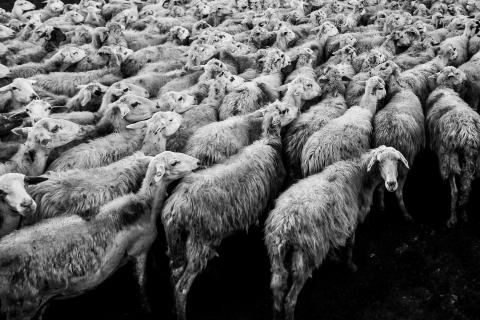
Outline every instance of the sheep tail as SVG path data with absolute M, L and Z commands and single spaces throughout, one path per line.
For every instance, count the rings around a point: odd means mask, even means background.
M 286 256 L 288 251 L 287 244 L 282 238 L 275 234 L 267 234 L 266 239 L 267 248 L 269 253 L 271 265 L 271 279 L 270 286 L 273 296 L 273 308 L 274 318 L 279 318 L 283 311 L 284 299 L 288 284 L 288 272 L 285 263 Z

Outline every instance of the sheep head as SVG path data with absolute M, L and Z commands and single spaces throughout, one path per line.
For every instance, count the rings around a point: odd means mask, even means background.
M 294 101 L 297 101 L 298 104 L 302 101 L 305 101 L 313 99 L 321 95 L 322 91 L 320 86 L 314 79 L 307 76 L 299 75 L 289 84 L 285 85 L 286 93 L 285 95 L 293 98 Z M 283 86 L 279 88 L 280 90 L 284 89 Z M 300 105 L 296 106 L 300 107 Z
M 121 81 L 123 82 L 118 82 L 109 87 L 107 91 L 111 95 L 112 101 L 113 102 L 117 100 L 121 97 L 127 94 L 131 94 L 133 95 L 142 97 L 147 98 L 149 97 L 149 92 L 145 89 L 144 88 L 132 83 Z
M 77 63 L 83 59 L 87 56 L 87 53 L 82 49 L 77 47 L 71 46 L 65 46 L 60 49 L 52 58 L 53 60 L 58 62 L 62 64 L 64 66 L 63 70 L 70 66 L 76 63 Z
M 13 100 L 23 104 L 27 104 L 33 100 L 39 98 L 32 86 L 36 81 L 22 78 L 15 78 L 12 83 L 4 87 L 0 88 L 0 93 L 5 93 L 10 92 Z
M 372 69 L 369 73 L 370 77 L 374 76 L 378 76 L 384 80 L 385 82 L 390 84 L 395 80 L 396 80 L 399 75 L 401 71 L 400 68 L 395 62 L 388 60 L 378 65 Z
M 327 66 L 320 74 L 317 80 L 321 88 L 322 94 L 326 94 L 327 93 L 335 95 L 340 94 L 344 94 L 346 89 L 344 81 L 350 81 L 351 79 L 345 76 L 337 67 L 333 66 Z
M 12 9 L 12 13 L 13 17 L 20 20 L 24 21 L 28 20 L 23 16 L 28 12 L 36 9 L 36 6 L 32 3 L 26 0 L 16 0 Z
M 123 119 L 128 122 L 132 123 L 149 119 L 154 113 L 158 111 L 158 107 L 156 103 L 146 98 L 138 96 L 131 94 L 126 94 L 111 104 L 107 107 L 114 112 L 121 115 Z
M 159 110 L 164 111 L 173 111 L 179 114 L 181 114 L 191 109 L 196 101 L 195 97 L 185 92 L 170 91 L 165 93 L 160 97 L 158 102 Z
M 385 188 L 390 192 L 395 192 L 398 186 L 397 178 L 398 176 L 398 164 L 399 160 L 408 170 L 409 168 L 408 162 L 405 158 L 401 153 L 392 147 L 381 146 L 375 149 L 374 149 L 369 152 L 369 161 L 367 167 L 367 172 L 370 172 L 375 165 L 378 165 L 379 172 L 381 177 L 385 182 Z
M 18 135 L 27 136 L 26 146 L 33 149 L 41 148 L 46 149 L 51 149 L 59 147 L 69 143 L 83 134 L 85 129 L 75 123 L 62 119 L 42 118 L 31 127 L 16 128 L 11 131 Z
M 100 100 L 103 96 L 108 88 L 108 87 L 105 86 L 97 82 L 96 82 L 85 85 L 80 85 L 76 87 L 79 89 L 78 96 L 79 100 L 80 98 L 80 103 L 82 107 L 84 107 L 93 100 Z
M 0 40 L 4 40 L 13 37 L 15 33 L 15 31 L 10 28 L 6 26 L 0 25 Z
M 92 41 L 92 30 L 90 27 L 81 25 L 83 26 L 80 26 L 74 30 L 67 33 L 67 36 L 71 37 L 70 38 L 70 42 L 73 44 L 81 45 L 89 43 Z
M 64 8 L 64 4 L 62 1 L 58 0 L 47 0 L 43 2 L 46 3 L 45 8 L 46 9 L 53 13 L 57 14 L 61 14 L 63 12 Z
M 317 37 L 320 38 L 326 38 L 335 36 L 339 34 L 340 33 L 337 27 L 332 23 L 328 21 L 327 21 L 323 23 L 318 27 L 311 30 L 317 32 Z
M 286 67 L 291 63 L 290 59 L 284 52 L 280 50 L 275 48 L 275 49 L 268 49 L 265 57 L 261 59 L 264 63 L 263 72 L 268 74 L 269 73 L 273 73 L 280 72 L 282 68 Z
M 4 215 L 18 216 L 18 218 L 36 212 L 36 203 L 31 197 L 25 189 L 26 185 L 39 183 L 48 179 L 49 178 L 37 177 L 29 177 L 19 173 L 8 173 L 0 176 L 0 212 Z M 16 227 L 9 230 L 0 229 L 0 237 L 1 237 L 16 229 L 21 221 L 18 221 Z
M 187 54 L 187 62 L 184 68 L 188 69 L 199 65 L 204 64 L 215 56 L 218 52 L 214 46 L 205 44 L 203 45 L 197 45 L 191 46 Z
M 172 40 L 178 39 L 181 42 L 179 43 L 183 43 L 189 39 L 190 33 L 186 28 L 179 26 L 173 26 L 169 31 L 169 39 Z
M 386 95 L 385 83 L 383 79 L 378 76 L 372 76 L 367 80 L 365 90 L 365 95 L 374 96 L 375 96 L 377 100 L 383 99 Z
M 396 45 L 400 47 L 407 47 L 411 46 L 414 42 L 417 42 L 421 40 L 421 37 L 420 32 L 414 27 L 412 26 L 408 28 L 400 32 L 400 33 L 396 42 Z
M 341 61 L 353 61 L 353 60 L 356 56 L 356 49 L 352 46 L 348 45 L 334 52 L 332 55 L 336 57 L 341 59 Z
M 322 10 L 321 9 L 311 12 L 309 16 L 310 22 L 313 25 L 320 25 L 326 21 L 327 19 L 327 14 Z
M 160 181 L 171 182 L 182 178 L 193 171 L 199 168 L 200 161 L 193 157 L 181 153 L 177 153 L 169 151 L 165 151 L 153 157 L 148 167 L 144 181 L 148 181 L 150 185 L 158 184 Z
M 436 82 L 438 86 L 447 87 L 457 91 L 466 83 L 467 79 L 466 75 L 463 71 L 456 68 L 452 66 L 446 66 L 443 70 L 436 74 Z
M 480 31 L 480 21 L 475 19 L 471 20 L 469 20 L 465 25 L 464 35 L 470 38 L 471 37 L 472 37 Z
M 180 128 L 182 121 L 182 116 L 174 112 L 157 112 L 149 119 L 144 121 L 140 121 L 127 126 L 127 129 L 139 129 L 146 128 L 145 135 L 141 151 L 148 155 L 155 155 L 166 150 L 166 138 L 172 135 Z
M 18 111 L 10 116 L 10 119 L 16 119 L 21 118 L 28 117 L 33 125 L 42 119 L 50 116 L 52 110 L 52 106 L 48 102 L 41 100 L 34 100 L 25 106 L 25 110 Z

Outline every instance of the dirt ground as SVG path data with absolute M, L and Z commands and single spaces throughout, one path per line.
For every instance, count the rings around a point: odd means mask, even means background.
M 296 320 L 434 320 L 447 319 L 472 320 L 480 318 L 480 221 L 477 215 L 480 205 L 478 183 L 472 194 L 470 221 L 450 231 L 444 226 L 448 216 L 449 199 L 448 188 L 440 179 L 436 159 L 432 153 L 425 151 L 418 158 L 407 182 L 405 193 L 405 201 L 416 221 L 410 224 L 403 222 L 393 197 L 389 195 L 387 203 L 387 212 L 383 214 L 373 211 L 358 231 L 354 257 L 359 269 L 357 273 L 351 274 L 342 266 L 326 263 L 309 280 L 300 295 L 296 310 Z M 189 297 L 188 320 L 200 319 L 211 320 L 257 320 L 271 318 L 271 306 L 269 285 L 270 277 L 269 264 L 260 228 L 225 240 L 219 251 L 220 256 L 211 262 L 206 270 L 195 282 Z M 132 267 L 127 265 L 97 289 L 80 297 L 52 303 L 44 315 L 44 320 L 109 319 L 127 320 L 139 319 L 139 312 L 135 281 L 131 275 Z M 167 270 L 168 266 L 159 241 L 155 253 L 156 259 L 151 259 L 149 275 L 149 298 L 153 307 L 153 319 L 174 319 L 171 315 L 172 302 Z M 11 9 L 14 0 L 0 0 L 0 7 Z

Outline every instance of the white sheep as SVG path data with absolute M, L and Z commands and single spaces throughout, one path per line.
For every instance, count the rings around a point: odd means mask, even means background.
M 326 167 L 324 171 L 299 181 L 288 189 L 276 200 L 275 207 L 269 214 L 265 224 L 265 243 L 270 259 L 272 275 L 270 285 L 273 296 L 273 312 L 277 320 L 283 314 L 285 319 L 293 320 L 298 295 L 315 269 L 319 268 L 329 252 L 340 247 L 347 246 L 347 263 L 349 268 L 355 272 L 356 268 L 352 261 L 352 253 L 357 226 L 364 220 L 370 209 L 374 190 L 384 180 L 386 189 L 392 192 L 397 189 L 397 163 L 401 162 L 408 169 L 408 164 L 402 154 L 393 148 L 383 146 L 366 152 L 353 159 L 337 162 Z
M 384 98 L 386 93 L 384 80 L 379 77 L 375 76 L 368 79 L 364 95 L 359 105 L 350 108 L 341 116 L 328 122 L 324 127 L 310 136 L 303 148 L 301 158 L 301 164 L 302 172 L 304 177 L 321 171 L 327 166 L 337 161 L 356 157 L 370 148 L 370 136 L 373 130 L 372 123 L 373 118 L 377 109 L 378 101 Z

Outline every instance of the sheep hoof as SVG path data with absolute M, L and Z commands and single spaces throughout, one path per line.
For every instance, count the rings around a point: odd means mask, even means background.
M 463 211 L 461 214 L 462 221 L 464 222 L 468 222 L 468 216 L 466 211 Z
M 447 227 L 450 228 L 454 228 L 456 226 L 457 222 L 457 218 L 455 217 L 451 217 L 447 222 Z

